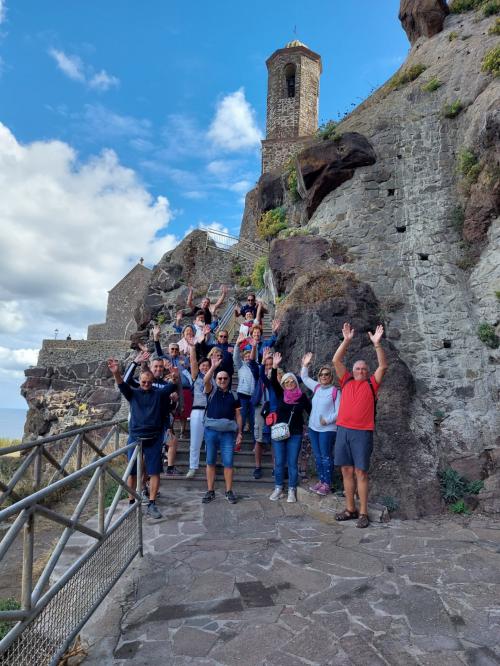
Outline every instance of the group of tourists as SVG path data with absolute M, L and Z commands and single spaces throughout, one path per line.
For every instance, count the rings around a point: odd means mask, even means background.
M 232 505 L 238 501 L 233 489 L 233 456 L 240 450 L 244 432 L 250 432 L 255 460 L 254 479 L 262 478 L 262 453 L 270 446 L 273 460 L 274 489 L 269 500 L 296 502 L 299 479 L 298 463 L 304 435 L 308 433 L 315 460 L 318 480 L 309 490 L 323 496 L 331 492 L 334 466 L 341 468 L 346 507 L 336 517 L 338 521 L 357 520 L 357 527 L 368 527 L 368 472 L 373 443 L 377 394 L 388 365 L 382 346 L 383 327 L 379 325 L 369 337 L 376 351 L 378 365 L 372 376 L 364 359 L 356 361 L 350 373 L 344 364 L 344 358 L 356 332 L 348 322 L 342 327 L 343 341 L 335 352 L 331 365 L 321 365 L 314 380 L 310 374 L 313 353 L 304 354 L 299 375 L 283 370 L 281 352 L 273 351 L 280 325 L 278 320 L 272 321 L 272 334 L 267 340 L 262 337 L 262 319 L 266 309 L 254 294 L 249 294 L 245 304 L 235 308 L 235 315 L 243 319 L 236 342 L 231 346 L 228 331 L 218 327 L 217 313 L 228 291 L 223 286 L 219 300 L 212 306 L 209 298 L 204 298 L 198 307 L 194 307 L 190 288 L 186 311 L 178 311 L 175 328 L 181 338 L 169 344 L 166 354 L 160 345 L 160 326 L 154 326 L 155 359 L 144 346 L 122 377 L 119 362 L 110 358 L 108 365 L 120 391 L 130 403 L 129 444 L 141 439 L 144 463 L 143 500 L 147 505 L 147 514 L 153 518 L 162 518 L 156 503 L 163 466 L 163 452 L 166 445 L 167 475 L 178 473 L 175 464 L 177 445 L 174 422 L 179 420 L 181 436 L 186 436 L 188 420 L 190 442 L 188 479 L 194 478 L 199 467 L 201 446 L 205 442 L 207 490 L 201 501 L 206 505 L 215 499 L 216 462 L 219 450 L 224 472 L 225 497 Z M 128 482 L 130 487 L 136 488 L 137 472 L 135 464 Z M 191 323 L 181 327 L 181 320 L 187 316 L 193 319 Z M 232 390 L 233 376 L 237 382 L 236 392 Z M 359 499 L 359 510 L 355 502 L 356 493 Z

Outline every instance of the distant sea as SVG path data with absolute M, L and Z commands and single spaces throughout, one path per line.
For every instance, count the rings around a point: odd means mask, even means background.
M 22 409 L 4 408 L 0 408 L 0 438 L 8 438 L 21 439 L 23 433 L 27 410 Z

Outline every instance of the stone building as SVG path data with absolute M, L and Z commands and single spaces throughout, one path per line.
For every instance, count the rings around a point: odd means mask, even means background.
M 105 323 L 88 325 L 87 340 L 125 340 L 138 329 L 134 317 L 134 311 L 138 303 L 142 298 L 151 276 L 152 271 L 140 262 L 109 291 Z
M 262 174 L 282 167 L 290 157 L 298 151 L 316 131 L 318 126 L 319 79 L 322 70 L 321 57 L 299 41 L 295 40 L 288 43 L 285 48 L 276 50 L 266 61 L 268 72 L 266 139 L 262 141 Z

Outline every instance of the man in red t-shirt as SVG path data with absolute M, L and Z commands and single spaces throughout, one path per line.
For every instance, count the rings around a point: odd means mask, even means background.
M 346 509 L 335 516 L 338 521 L 357 519 L 357 527 L 368 527 L 368 471 L 373 445 L 373 433 L 375 425 L 375 402 L 378 390 L 388 366 L 381 342 L 384 330 L 382 325 L 378 325 L 374 334 L 369 331 L 368 335 L 376 350 L 378 366 L 374 374 L 369 377 L 368 364 L 363 360 L 359 360 L 354 363 L 352 374 L 348 372 L 343 360 L 355 332 L 348 322 L 342 328 L 343 340 L 335 353 L 332 361 L 342 389 L 341 402 L 337 419 L 337 434 L 335 446 L 335 465 L 341 466 L 346 502 Z M 354 498 L 356 486 L 360 502 L 359 514 L 356 508 Z

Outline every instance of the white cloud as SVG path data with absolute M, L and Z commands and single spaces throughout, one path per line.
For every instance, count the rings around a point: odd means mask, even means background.
M 223 97 L 217 104 L 216 113 L 207 135 L 216 147 L 229 151 L 238 151 L 255 148 L 259 145 L 262 135 L 256 123 L 255 113 L 245 97 L 244 88 L 240 89 Z
M 0 264 L 2 268 L 2 280 L 0 286 L 0 318 L 6 316 L 17 330 L 16 339 L 41 339 L 56 328 L 62 331 L 83 330 L 87 324 L 102 320 L 108 291 L 143 256 L 149 264 L 155 263 L 164 252 L 174 247 L 178 239 L 164 231 L 172 215 L 167 198 L 161 197 L 153 198 L 138 179 L 134 171 L 121 165 L 114 151 L 107 150 L 83 163 L 79 162 L 76 152 L 67 144 L 59 141 L 36 142 L 20 145 L 9 129 L 0 123 L 0 182 L 3 188 L 0 203 Z M 4 333 L 1 344 L 11 348 L 17 346 Z M 23 329 L 22 319 L 28 322 Z
M 4 22 L 6 17 L 6 4 L 4 0 L 0 0 L 0 24 Z
M 89 87 L 92 88 L 103 91 L 107 91 L 109 88 L 118 86 L 120 82 L 118 78 L 112 75 L 109 75 L 104 69 L 91 77 L 88 82 Z
M 5 333 L 16 333 L 21 330 L 25 322 L 25 319 L 20 308 L 20 304 L 15 301 L 0 301 L 0 332 Z
M 22 371 L 29 366 L 36 365 L 39 351 L 38 349 L 13 349 L 1 346 L 0 347 L 0 365 L 2 369 L 9 371 Z
M 71 79 L 87 85 L 89 88 L 100 91 L 107 91 L 112 87 L 116 87 L 120 84 L 120 80 L 116 76 L 109 74 L 103 68 L 99 72 L 95 72 L 92 66 L 86 65 L 78 55 L 69 55 L 62 51 L 51 47 L 48 52 L 51 57 L 56 61 L 57 65 L 62 72 Z
M 146 141 L 151 137 L 151 122 L 147 119 L 136 118 L 132 116 L 117 114 L 101 104 L 86 104 L 84 110 L 83 115 L 77 119 L 81 122 L 83 121 L 86 131 L 94 137 L 99 137 L 107 139 L 111 139 L 133 137 L 136 139 L 143 139 Z
M 57 65 L 62 72 L 72 80 L 83 82 L 85 81 L 85 76 L 83 70 L 83 62 L 77 55 L 67 55 L 62 51 L 52 48 L 49 51 L 49 55 L 56 61 Z

